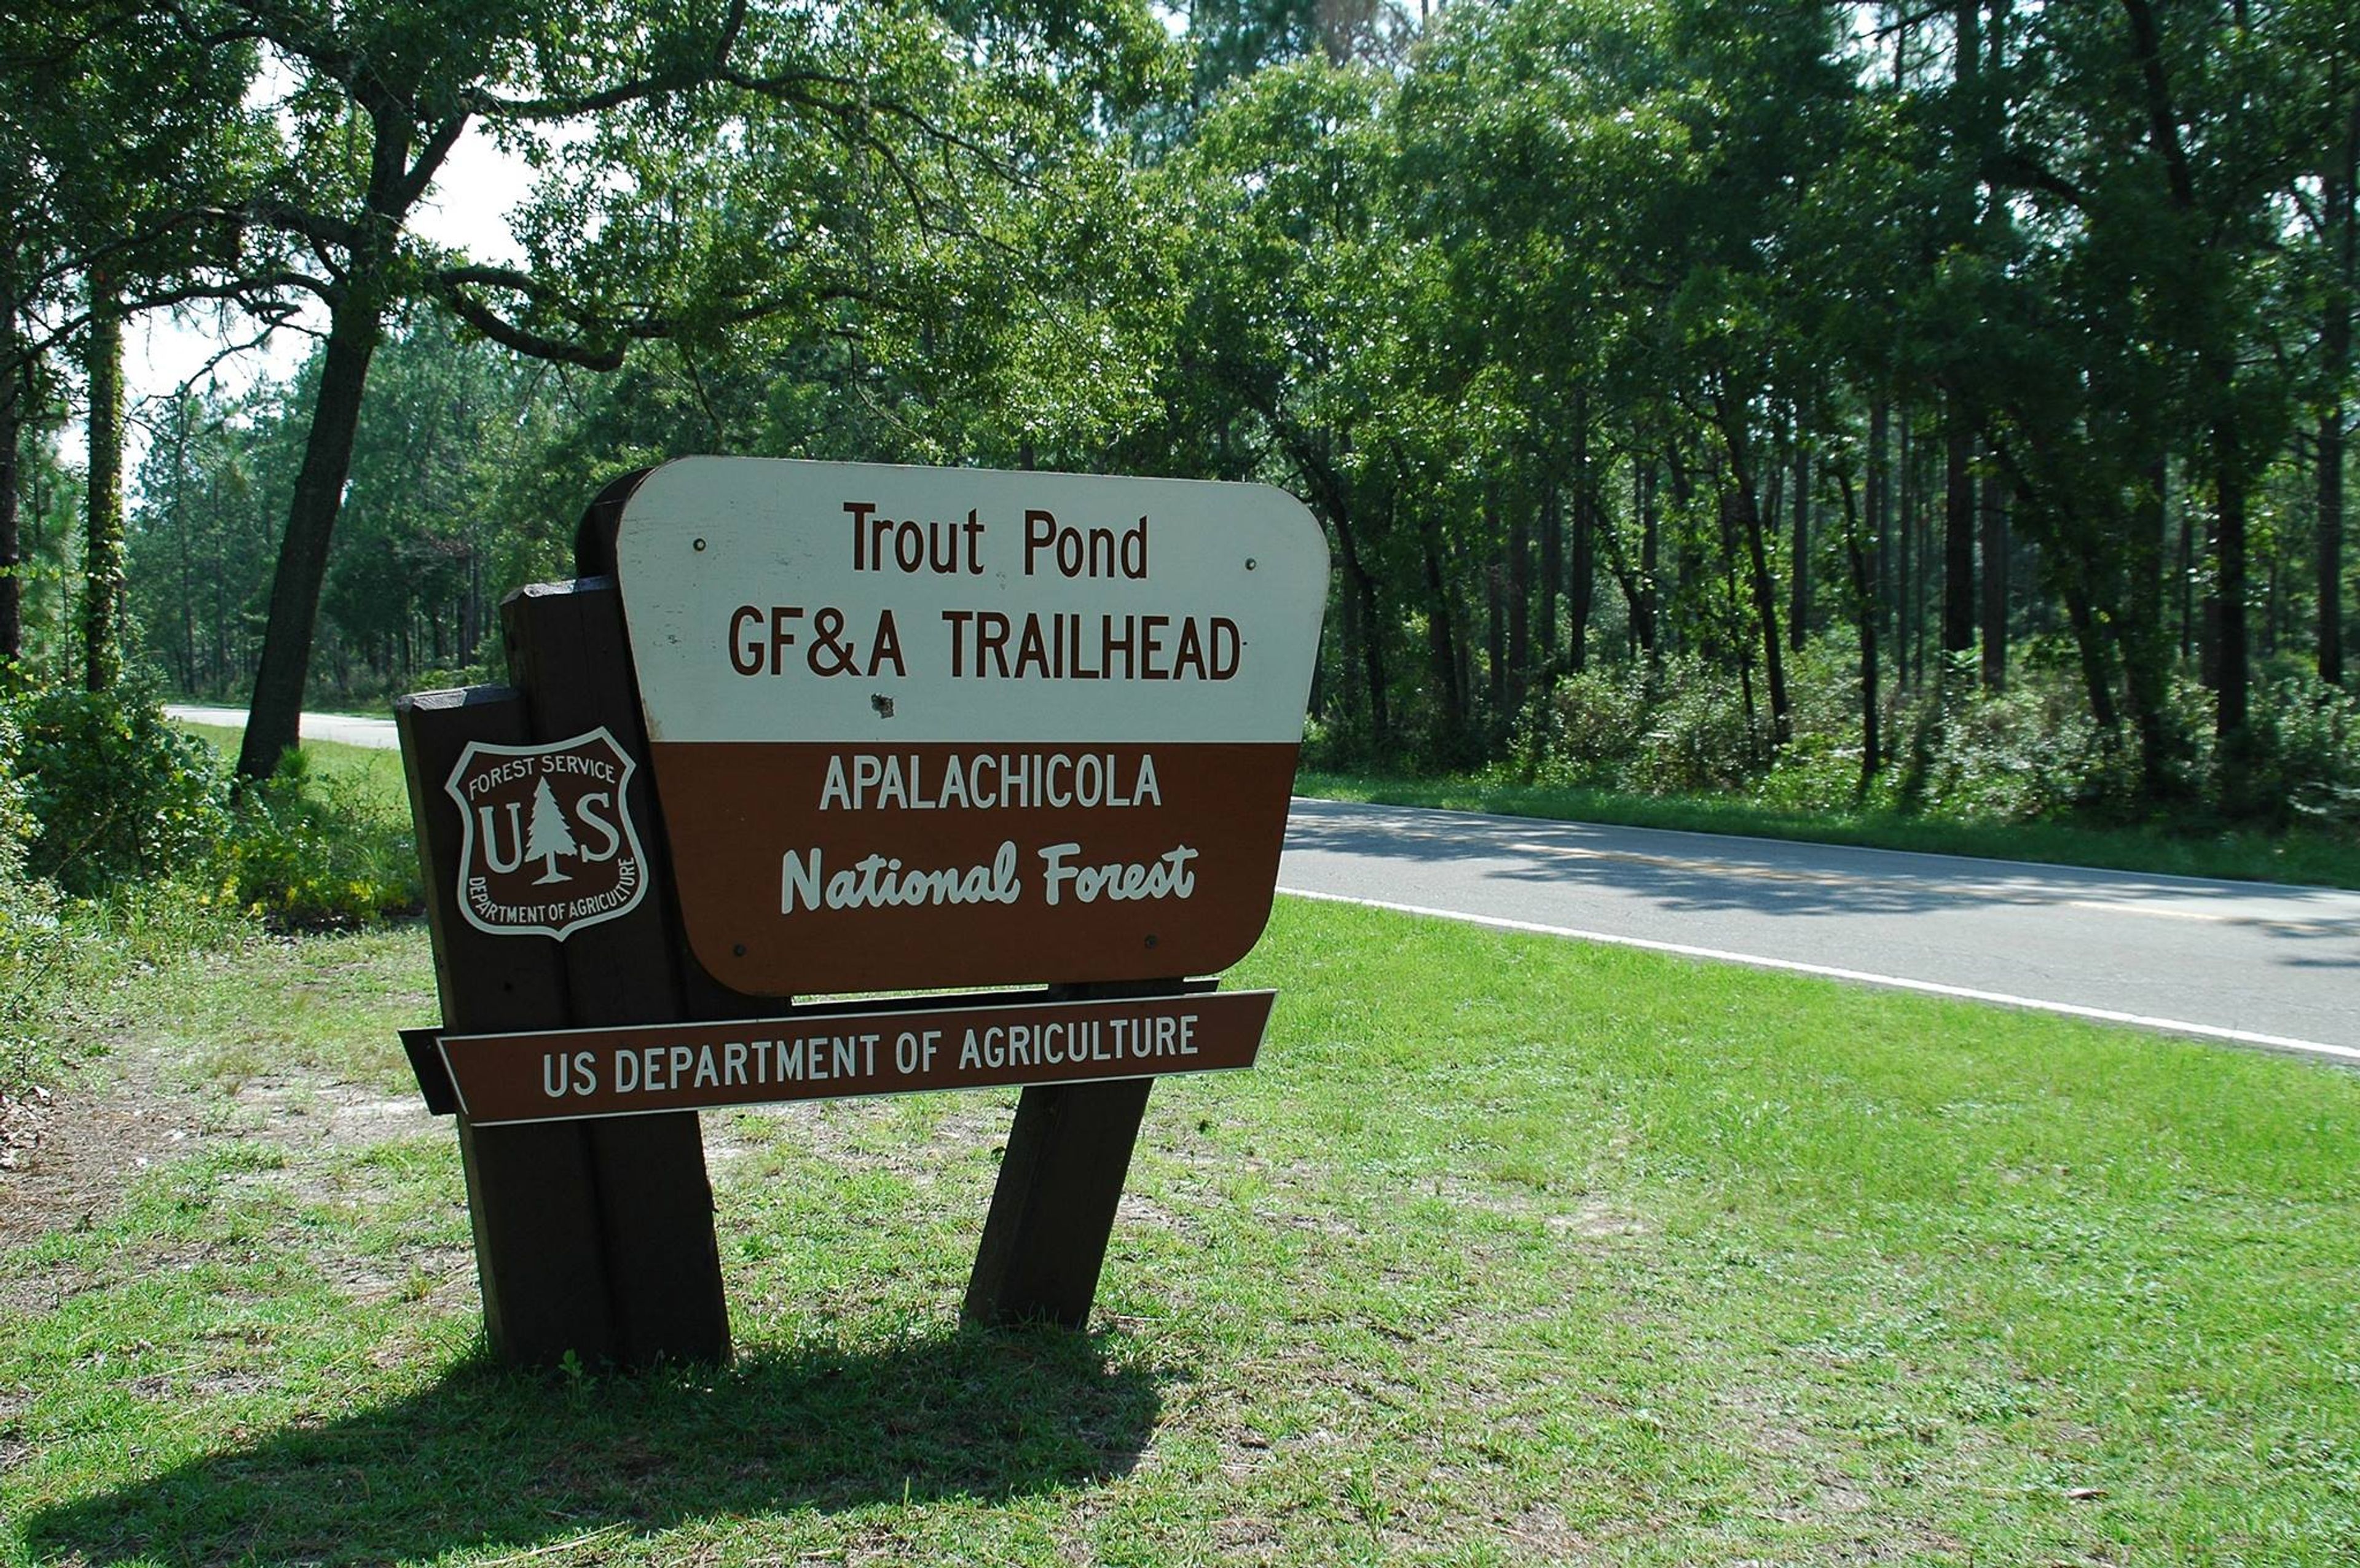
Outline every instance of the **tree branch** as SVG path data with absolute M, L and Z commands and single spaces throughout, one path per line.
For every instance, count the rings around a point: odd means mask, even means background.
M 433 129 L 405 176 L 396 184 L 392 193 L 397 203 L 396 210 L 406 213 L 422 196 L 467 125 L 469 116 L 463 113 L 451 116 Z
M 704 60 L 618 83 L 589 93 L 522 99 L 508 98 L 479 89 L 464 95 L 462 112 L 514 122 L 565 119 L 622 106 L 723 79 L 728 56 L 742 33 L 747 9 L 746 0 L 733 0 L 710 54 Z

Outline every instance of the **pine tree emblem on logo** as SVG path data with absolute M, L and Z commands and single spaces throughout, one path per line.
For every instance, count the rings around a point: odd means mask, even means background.
M 470 926 L 493 935 L 545 935 L 563 942 L 573 931 L 626 915 L 643 898 L 649 878 L 641 845 L 625 801 L 635 764 L 604 726 L 562 741 L 525 747 L 473 742 L 465 747 L 444 788 L 459 807 L 464 827 L 458 892 L 460 909 Z

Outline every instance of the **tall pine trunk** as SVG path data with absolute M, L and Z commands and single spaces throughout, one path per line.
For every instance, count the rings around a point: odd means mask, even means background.
M 1333 520 L 1343 559 L 1345 600 L 1358 634 L 1355 638 L 1370 719 L 1369 741 L 1372 749 L 1382 756 L 1390 745 L 1390 720 L 1382 619 L 1378 608 L 1377 583 L 1360 561 L 1356 532 L 1340 520 Z
M 1858 620 L 1860 656 L 1859 669 L 1863 744 L 1863 758 L 1858 791 L 1864 796 L 1882 765 L 1880 714 L 1878 624 L 1881 618 L 1880 586 L 1875 578 L 1876 558 L 1873 539 L 1865 546 L 1861 537 L 1861 521 L 1850 474 L 1841 474 L 1846 527 L 1844 542 Z
M 2149 464 L 2140 497 L 2130 510 L 2125 561 L 2127 592 L 2121 638 L 2125 687 L 2140 749 L 2141 791 L 2150 800 L 2163 800 L 2176 791 L 2171 769 L 2177 757 L 2168 711 L 2167 643 L 2162 613 L 2162 563 L 2166 547 L 2168 463 L 2159 456 Z
M 1863 611 L 1863 615 L 1875 615 L 1881 626 L 1897 625 L 1897 605 L 1895 602 L 1895 557 L 1890 542 L 1890 502 L 1886 455 L 1889 443 L 1889 415 L 1887 404 L 1881 397 L 1872 405 L 1869 427 L 1869 446 L 1864 481 L 1867 537 L 1865 547 L 1870 553 L 1870 579 L 1879 591 L 1875 604 Z
M 1422 525 L 1424 582 L 1427 599 L 1428 653 L 1432 675 L 1439 690 L 1447 753 L 1454 762 L 1467 731 L 1467 709 L 1460 648 L 1456 633 L 1456 611 L 1444 572 L 1433 520 L 1428 517 Z
M 91 278 L 91 316 L 85 351 L 89 398 L 83 613 L 85 688 L 93 693 L 111 690 L 121 677 L 119 617 L 124 594 L 123 526 L 121 483 L 122 441 L 121 318 L 111 282 L 98 274 Z
M 5 333 L 5 385 L 0 385 L 0 665 L 15 665 L 22 656 L 21 548 L 19 529 L 20 443 L 31 370 L 16 334 L 17 306 L 13 295 L 0 294 L 0 332 Z
M 2005 689 L 2008 630 L 2010 531 L 2004 483 L 1995 472 L 1983 479 L 1981 498 L 1981 679 L 1985 691 L 1997 694 Z
M 1745 474 L 1733 473 L 1749 561 L 1753 602 L 1763 647 L 1765 672 L 1771 709 L 1773 746 L 1785 746 L 1792 737 L 1791 708 L 1784 671 L 1784 658 L 1775 582 L 1770 571 L 1765 546 L 1763 510 Z
M 2321 329 L 2322 356 L 2331 394 L 2318 426 L 2317 511 L 2317 665 L 2321 680 L 2333 686 L 2343 680 L 2343 602 L 2344 410 L 2343 394 L 2351 362 L 2355 260 L 2355 230 L 2360 228 L 2360 214 L 2355 214 L 2355 185 L 2360 185 L 2360 92 L 2346 90 L 2351 101 L 2344 136 L 2325 183 L 2325 211 L 2335 247 Z
M 1513 506 L 1508 543 L 1508 565 L 1506 589 L 1509 597 L 1508 659 L 1508 696 L 1510 710 L 1521 709 L 1532 666 L 1530 614 L 1531 595 L 1531 564 L 1530 514 L 1520 496 Z
M 1780 635 L 1777 596 L 1768 561 L 1763 500 L 1751 458 L 1752 449 L 1743 408 L 1724 393 L 1716 399 L 1719 422 L 1729 461 L 1724 505 L 1733 502 L 1745 551 L 1751 602 L 1764 660 L 1763 666 L 1771 710 L 1771 734 L 1773 747 L 1785 746 L 1792 737 L 1791 713 L 1784 670 L 1784 649 Z M 1769 504 L 1775 506 L 1775 485 Z
M 1794 455 L 1792 530 L 1790 544 L 1790 595 L 1787 629 L 1790 650 L 1798 654 L 1804 650 L 1807 641 L 1811 587 L 1810 553 L 1809 459 L 1799 440 Z
M 2319 452 L 2317 484 L 2317 590 L 2319 602 L 2316 657 L 2320 679 L 2332 686 L 2343 682 L 2343 661 L 2342 572 L 2344 524 L 2344 451 L 2343 408 L 2338 398 L 2321 418 L 2318 434 Z
M 1914 691 L 1926 671 L 1918 657 L 1918 613 L 1923 612 L 1917 552 L 1917 514 L 1909 460 L 1909 419 L 1902 418 L 1897 454 L 1893 459 L 1893 536 L 1900 546 L 1900 558 L 1893 576 L 1893 683 L 1904 691 Z
M 2216 664 L 2216 738 L 2233 767 L 2242 767 L 2248 740 L 2250 666 L 2246 602 L 2248 577 L 2248 484 L 2241 430 L 2231 409 L 2234 397 L 2234 369 L 2223 359 L 2214 359 L 2210 376 L 2218 411 L 2212 430 L 2216 494 L 2215 572 L 2218 602 Z
M 1941 648 L 1945 654 L 1962 654 L 1974 647 L 1976 626 L 1974 564 L 1976 521 L 1974 481 L 1972 465 L 1973 436 L 1963 415 L 1954 407 L 1949 409 L 1946 429 Z
M 1573 506 L 1570 548 L 1568 663 L 1577 671 L 1586 669 L 1588 626 L 1594 604 L 1595 568 L 1595 496 L 1590 453 L 1590 436 L 1586 395 L 1575 398 L 1572 462 Z
M 1544 478 L 1540 507 L 1541 538 L 1539 651 L 1544 663 L 1553 660 L 1557 648 L 1557 607 L 1564 577 L 1564 518 L 1560 486 L 1553 472 Z
M 1640 594 L 1631 608 L 1637 623 L 1639 639 L 1651 677 L 1661 668 L 1658 570 L 1660 560 L 1660 526 L 1655 464 L 1652 458 L 1641 463 L 1634 486 L 1641 521 Z

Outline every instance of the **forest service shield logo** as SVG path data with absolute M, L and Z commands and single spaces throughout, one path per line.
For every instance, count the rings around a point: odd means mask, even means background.
M 648 875 L 641 845 L 626 806 L 626 793 L 635 765 L 604 726 L 563 741 L 525 747 L 470 742 L 444 787 L 459 807 L 464 829 L 458 879 L 459 908 L 471 926 L 492 935 L 545 935 L 563 942 L 574 930 L 620 917 L 638 906 L 647 890 Z

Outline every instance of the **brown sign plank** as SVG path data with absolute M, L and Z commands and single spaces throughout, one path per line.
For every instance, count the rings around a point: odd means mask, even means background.
M 1249 1067 L 1258 1052 L 1275 993 L 1243 991 L 1176 996 L 1057 1000 L 904 1010 L 850 1009 L 765 1018 L 442 1037 L 438 1045 L 467 1119 L 480 1127 L 936 1090 L 1110 1081 Z
M 582 1128 L 558 1127 L 479 1128 L 462 1116 L 458 1132 L 488 1337 L 496 1356 L 511 1364 L 555 1366 L 571 1354 L 588 1366 L 617 1357 L 620 1348 L 608 1302 L 606 1257 L 588 1146 Z M 556 943 L 495 937 L 464 920 L 459 901 L 462 825 L 457 803 L 442 788 L 461 755 L 472 744 L 521 745 L 530 739 L 530 716 L 523 694 L 501 686 L 403 696 L 394 705 L 422 868 L 442 1019 L 450 1029 L 515 1029 L 564 1016 L 565 978 Z
M 561 942 L 568 1007 L 561 1021 L 575 1026 L 612 1026 L 666 1021 L 684 1016 L 675 937 L 661 899 L 643 899 L 614 879 L 598 886 L 596 873 L 613 876 L 627 852 L 640 868 L 639 887 L 666 885 L 670 876 L 660 833 L 643 845 L 633 824 L 651 822 L 653 801 L 643 770 L 628 765 L 644 749 L 617 593 L 609 579 L 525 587 L 502 604 L 511 666 L 530 701 L 533 737 L 545 745 L 595 731 L 613 748 L 607 833 L 596 834 L 584 817 L 577 856 L 563 857 L 583 900 L 605 909 Z M 712 1363 L 728 1360 L 731 1339 L 700 1127 L 693 1115 L 590 1123 L 585 1127 L 608 1265 L 608 1291 L 620 1359 L 637 1367 L 665 1360 Z

